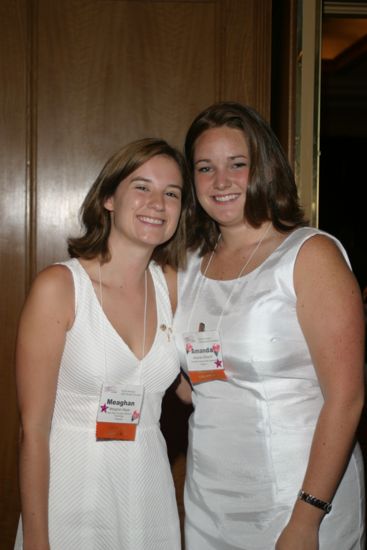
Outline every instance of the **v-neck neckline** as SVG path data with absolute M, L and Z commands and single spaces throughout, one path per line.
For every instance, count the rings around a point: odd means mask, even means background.
M 106 314 L 99 300 L 91 279 L 87 271 L 86 270 L 77 258 L 74 258 L 83 274 L 87 278 L 90 289 L 93 295 L 93 299 L 96 303 L 100 314 L 103 320 L 117 338 L 128 351 L 137 363 L 141 363 L 145 361 L 150 354 L 156 343 L 158 337 L 159 331 L 160 319 L 158 302 L 155 282 L 154 275 L 149 265 L 148 269 L 151 275 L 153 284 L 155 298 L 156 318 L 156 328 L 155 333 L 152 344 L 149 350 L 145 353 L 144 357 L 140 358 L 135 354 L 127 343 L 114 326 Z

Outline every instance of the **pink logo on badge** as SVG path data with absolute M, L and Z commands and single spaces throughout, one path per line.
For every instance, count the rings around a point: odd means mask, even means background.
M 213 344 L 212 349 L 212 351 L 216 354 L 214 355 L 218 356 L 220 349 L 220 344 Z
M 108 405 L 107 407 L 106 403 L 102 405 L 101 406 L 101 412 L 107 413 Z
M 217 368 L 221 368 L 222 366 L 222 361 L 218 359 L 215 361 L 215 364 Z
M 187 354 L 191 352 L 192 352 L 193 348 L 192 344 L 189 342 L 190 343 L 186 343 L 186 352 Z
M 131 420 L 134 421 L 139 419 L 140 418 L 140 414 L 139 412 L 135 410 L 132 415 L 132 416 Z

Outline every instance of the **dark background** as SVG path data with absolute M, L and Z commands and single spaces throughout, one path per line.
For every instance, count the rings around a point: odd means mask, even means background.
M 366 204 L 367 172 L 367 34 L 334 59 L 322 62 L 321 77 L 320 134 L 319 222 L 319 227 L 331 233 L 340 239 L 347 251 L 355 274 L 362 290 L 367 287 L 367 219 Z M 367 406 L 365 406 L 358 431 L 358 437 L 364 457 L 366 480 L 367 478 Z M 365 363 L 367 366 L 367 346 L 365 346 Z
M 367 36 L 365 36 L 332 62 L 324 61 L 322 65 L 321 82 L 320 166 L 319 205 L 319 227 L 330 232 L 339 238 L 346 248 L 361 289 L 367 287 L 367 217 L 365 196 L 367 185 Z

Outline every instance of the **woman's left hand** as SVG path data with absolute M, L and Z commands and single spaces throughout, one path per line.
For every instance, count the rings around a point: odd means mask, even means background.
M 275 546 L 275 550 L 319 550 L 319 531 L 318 527 L 312 526 L 301 526 L 295 525 L 290 522 L 283 530 Z

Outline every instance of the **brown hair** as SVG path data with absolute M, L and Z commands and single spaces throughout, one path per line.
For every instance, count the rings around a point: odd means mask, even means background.
M 111 259 L 108 247 L 108 240 L 111 228 L 110 212 L 104 208 L 105 201 L 114 194 L 119 184 L 133 172 L 153 157 L 163 155 L 174 160 L 177 164 L 183 180 L 182 199 L 182 209 L 178 227 L 173 237 L 168 241 L 156 247 L 151 258 L 163 266 L 167 264 L 176 267 L 183 265 L 185 260 L 186 236 L 186 217 L 185 213 L 191 194 L 188 182 L 188 174 L 185 160 L 182 154 L 163 140 L 152 138 L 144 138 L 133 142 L 126 145 L 119 150 L 107 161 L 85 198 L 80 211 L 81 220 L 84 230 L 83 236 L 77 237 L 68 238 L 68 251 L 70 256 L 91 259 L 100 255 L 102 262 L 107 262 Z
M 208 129 L 224 126 L 242 131 L 249 149 L 250 161 L 250 170 L 244 212 L 245 219 L 253 226 L 258 227 L 263 221 L 271 220 L 275 228 L 284 231 L 289 231 L 299 226 L 307 225 L 303 211 L 300 206 L 294 176 L 280 144 L 268 123 L 251 107 L 234 102 L 221 102 L 212 105 L 200 113 L 193 121 L 187 133 L 185 143 L 185 153 L 192 179 L 194 179 L 194 161 L 195 143 L 199 136 Z M 219 234 L 219 229 L 216 223 L 204 210 L 200 205 L 196 197 L 194 187 L 195 203 L 194 209 L 190 211 L 188 226 L 190 230 L 188 237 L 188 247 L 195 249 L 200 247 L 202 254 L 214 248 Z

